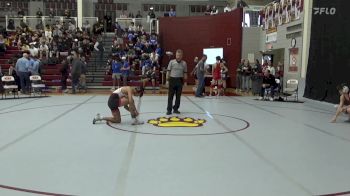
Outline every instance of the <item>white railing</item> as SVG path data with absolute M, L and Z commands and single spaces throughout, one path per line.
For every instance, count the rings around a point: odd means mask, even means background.
M 150 33 L 154 32 L 158 34 L 159 34 L 159 21 L 156 19 L 150 19 L 149 17 L 147 18 L 116 18 L 115 20 L 121 27 L 123 29 L 129 28 L 130 27 L 132 21 L 134 23 L 136 27 L 141 26 L 145 31 Z
M 37 29 L 36 27 L 39 25 L 43 25 L 44 29 L 46 25 L 51 25 L 56 24 L 57 20 L 61 24 L 64 22 L 68 23 L 70 21 L 75 25 L 77 26 L 77 17 L 73 17 L 67 18 L 63 16 L 56 16 L 52 17 L 46 16 L 39 17 L 35 16 L 31 16 L 15 17 L 5 15 L 6 23 L 6 30 L 9 31 L 15 31 L 18 26 L 20 28 L 22 20 L 29 28 L 33 29 Z

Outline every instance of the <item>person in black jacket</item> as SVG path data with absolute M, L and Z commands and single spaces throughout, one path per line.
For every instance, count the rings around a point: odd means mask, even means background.
M 68 93 L 67 84 L 67 80 L 69 76 L 69 62 L 68 62 L 70 59 L 68 56 L 66 61 L 66 59 L 62 61 L 62 67 L 60 68 L 61 78 L 61 89 L 64 93 Z
M 271 94 L 270 101 L 273 101 L 274 99 L 274 90 L 277 86 L 277 84 L 275 78 L 270 72 L 270 70 L 265 70 L 263 80 L 260 95 L 259 101 L 263 99 L 265 94 L 265 90 L 269 88 L 271 89 Z

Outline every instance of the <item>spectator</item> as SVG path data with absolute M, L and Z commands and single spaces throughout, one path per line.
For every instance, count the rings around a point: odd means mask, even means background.
M 173 8 L 171 8 L 169 13 L 169 17 L 176 17 L 176 13 Z
M 139 10 L 136 15 L 136 18 L 142 18 L 141 12 Z
M 55 13 L 53 8 L 50 8 L 49 13 L 49 17 L 52 18 L 55 16 Z
M 72 83 L 72 94 L 74 94 L 76 93 L 76 89 L 79 83 L 79 79 L 82 71 L 82 67 L 84 66 L 82 62 L 79 57 L 79 55 L 77 51 L 73 51 L 72 53 L 73 53 L 72 67 L 71 71 Z
M 205 13 L 203 14 L 207 15 L 211 15 L 212 10 L 210 5 L 207 5 L 206 8 Z
M 19 10 L 17 14 L 18 14 L 18 17 L 23 17 L 25 14 L 23 9 L 19 8 Z
M 250 88 L 250 83 L 251 79 L 252 69 L 250 65 L 249 60 L 245 60 L 244 64 L 242 68 L 242 90 L 245 92 L 249 92 Z
M 37 13 L 36 11 L 36 16 L 39 18 L 41 18 L 43 14 L 42 13 L 41 9 L 39 7 Z
M 265 90 L 269 88 L 271 89 L 271 94 L 270 101 L 273 101 L 274 99 L 274 90 L 277 86 L 275 79 L 275 78 L 271 73 L 270 75 L 270 70 L 265 70 L 262 84 L 260 94 L 259 100 L 262 100 L 264 98 L 265 94 Z
M 238 65 L 236 71 L 236 89 L 237 93 L 238 91 L 242 91 L 242 78 L 243 68 L 245 60 L 243 58 L 240 63 Z
M 89 35 L 91 31 L 91 26 L 88 20 L 87 19 L 83 25 L 82 30 L 88 33 Z
M 102 63 L 103 61 L 103 57 L 105 49 L 104 46 L 103 42 L 102 37 L 99 37 L 97 41 L 95 43 L 94 48 L 97 52 L 98 50 L 99 56 L 99 63 Z M 101 67 L 101 64 L 100 65 Z
M 122 58 L 122 63 L 121 72 L 123 79 L 123 86 L 127 86 L 127 81 L 129 74 L 130 70 L 130 66 L 129 61 L 124 55 Z
M 148 15 L 150 18 L 151 19 L 155 19 L 156 17 L 155 12 L 154 14 L 154 9 L 155 8 L 151 7 L 149 12 Z
M 226 61 L 222 59 L 222 63 L 220 65 L 221 69 L 220 74 L 221 72 L 221 81 L 223 89 L 222 90 L 223 96 L 225 93 L 227 85 L 226 81 L 228 77 L 228 69 L 226 63 L 227 63 Z
M 214 15 L 218 14 L 218 10 L 214 4 L 211 10 L 210 15 Z
M 6 41 L 3 36 L 4 35 L 0 34 L 0 53 L 2 53 L 6 52 Z
M 120 82 L 121 74 L 122 74 L 121 72 L 121 68 L 123 65 L 119 56 L 117 56 L 115 60 L 112 61 L 112 74 L 113 86 L 111 90 L 115 90 L 116 88 L 116 80 L 117 82 L 117 90 L 120 86 Z
M 201 59 L 196 66 L 196 76 L 198 80 L 198 86 L 195 95 L 197 97 L 203 97 L 203 94 L 202 94 L 205 87 L 205 65 L 207 58 L 206 54 L 205 56 L 204 54 Z
M 71 13 L 69 9 L 66 9 L 64 13 L 64 15 L 66 18 L 70 18 L 71 17 Z
M 66 58 L 68 59 L 64 59 L 61 64 L 62 64 L 61 69 L 60 67 L 61 79 L 61 88 L 62 92 L 67 93 L 68 93 L 67 85 L 67 81 L 69 74 L 69 62 L 67 62 L 71 60 L 71 59 L 70 55 L 69 57 Z
M 245 7 L 249 8 L 248 4 L 242 0 L 238 0 L 237 4 L 237 8 L 241 8 Z
M 229 3 L 227 3 L 225 8 L 224 9 L 224 13 L 229 12 L 233 11 L 232 10 L 232 9 Z
M 30 65 L 28 71 L 29 69 L 30 74 L 33 75 L 40 75 L 40 73 L 39 73 L 41 68 L 40 67 L 41 63 L 39 59 L 38 60 L 37 56 L 33 56 L 29 65 Z
M 85 57 L 81 57 L 82 66 L 81 69 L 81 74 L 79 79 L 79 83 L 80 89 L 84 90 L 85 94 L 87 91 L 86 81 L 87 67 L 87 63 Z
M 68 30 L 73 33 L 77 32 L 76 31 L 76 26 L 71 22 L 73 21 L 69 21 L 68 24 Z
M 44 30 L 44 26 L 41 20 L 39 20 L 37 25 L 36 26 L 36 30 Z
M 29 87 L 30 83 L 29 76 L 29 61 L 28 59 L 29 55 L 27 51 L 23 52 L 23 57 L 17 60 L 15 68 L 17 74 L 20 80 L 21 87 L 22 87 L 21 92 L 25 94 L 29 92 Z
M 38 48 L 35 47 L 35 44 L 37 43 L 33 42 L 31 44 L 30 42 L 30 47 L 29 51 L 31 56 L 33 57 L 34 56 L 38 56 L 39 52 Z
M 122 18 L 128 18 L 128 17 L 123 10 L 119 17 Z
M 194 92 L 195 90 L 195 93 L 198 87 L 198 82 L 197 73 L 199 58 L 196 56 L 193 61 L 194 61 L 194 67 L 191 72 L 190 75 L 192 75 L 194 77 L 195 81 L 195 86 L 193 88 Z
M 41 57 L 46 56 L 48 54 L 49 50 L 48 46 L 44 40 L 43 43 L 42 41 L 39 48 L 40 58 L 43 58 Z
M 128 18 L 135 18 L 133 13 L 131 11 L 128 16 Z

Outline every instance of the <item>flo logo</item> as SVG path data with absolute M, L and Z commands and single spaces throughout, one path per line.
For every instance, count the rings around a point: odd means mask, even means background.
M 156 119 L 152 119 L 148 120 L 148 123 L 158 127 L 199 127 L 203 126 L 204 123 L 206 123 L 206 120 L 202 119 L 196 119 L 189 117 L 182 117 L 175 116 L 171 117 L 161 117 Z
M 333 8 L 327 8 L 324 7 L 320 8 L 313 8 L 314 12 L 314 15 L 335 15 L 336 13 L 336 8 L 332 7 Z

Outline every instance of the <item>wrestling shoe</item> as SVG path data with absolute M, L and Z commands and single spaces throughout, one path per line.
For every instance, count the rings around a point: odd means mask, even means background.
M 136 119 L 133 119 L 132 125 L 141 125 L 145 123 L 143 121 L 139 121 L 139 120 L 135 118 Z
M 100 114 L 98 113 L 94 119 L 93 120 L 93 124 L 96 124 L 97 121 L 101 121 L 102 119 Z

